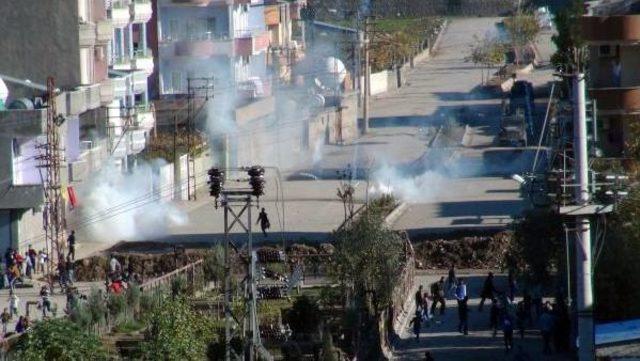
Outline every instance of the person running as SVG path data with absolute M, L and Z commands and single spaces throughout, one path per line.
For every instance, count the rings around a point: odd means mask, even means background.
M 500 307 L 498 303 L 496 298 L 493 298 L 491 303 L 490 316 L 490 327 L 493 331 L 493 337 L 496 337 L 499 325 L 500 313 Z
M 513 348 L 513 322 L 508 312 L 505 312 L 502 318 L 502 328 L 504 336 L 505 351 L 508 352 Z
M 67 255 L 71 260 L 75 260 L 75 249 L 76 243 L 75 230 L 72 230 L 70 234 L 67 239 L 67 244 L 69 248 L 68 255 Z
M 458 328 L 459 332 L 465 334 L 463 335 L 468 335 L 468 296 L 465 296 L 464 299 L 458 301 L 458 309 L 459 321 Z
M 481 298 L 479 306 L 479 312 L 482 312 L 485 300 L 488 299 L 493 299 L 494 297 L 494 293 L 495 289 L 493 281 L 494 281 L 494 276 L 492 272 L 489 272 L 487 278 L 485 279 L 481 293 Z
M 420 340 L 419 339 L 421 328 L 421 324 L 422 318 L 420 313 L 418 312 L 417 311 L 413 319 L 411 320 L 409 326 L 413 325 L 413 331 L 416 337 L 416 341 Z
M 28 248 L 27 254 L 33 268 L 33 274 L 38 273 L 37 266 L 37 251 L 31 246 L 33 245 L 29 245 Z
M 40 291 L 40 295 L 42 304 L 42 312 L 43 318 L 47 318 L 47 312 L 51 312 L 50 290 L 49 289 L 48 285 L 44 284 L 46 285 L 43 285 Z
M 266 230 L 270 228 L 270 222 L 268 218 L 268 216 L 265 210 L 265 208 L 262 208 L 260 213 L 259 214 L 258 219 L 256 223 L 260 223 L 260 226 L 263 233 L 264 237 L 268 237 L 267 236 Z
M 445 304 L 444 294 L 445 278 L 441 277 L 440 281 L 434 282 L 431 286 L 431 292 L 433 300 L 431 307 L 431 314 L 435 316 L 435 310 L 439 302 L 440 304 L 440 315 L 444 315 L 445 311 L 446 303 Z

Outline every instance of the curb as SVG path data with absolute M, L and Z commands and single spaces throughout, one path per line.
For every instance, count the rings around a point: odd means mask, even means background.
M 384 221 L 387 226 L 390 226 L 394 224 L 401 215 L 405 212 L 408 207 L 408 205 L 406 202 L 402 202 L 396 206 L 385 218 Z

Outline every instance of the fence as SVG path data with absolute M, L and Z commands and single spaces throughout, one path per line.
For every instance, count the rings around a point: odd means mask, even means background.
M 164 275 L 150 280 L 142 284 L 140 288 L 142 292 L 156 292 L 167 286 L 171 287 L 173 281 L 184 276 L 186 281 L 192 289 L 195 289 L 196 283 L 201 277 L 203 273 L 203 260 L 201 259 L 182 267 Z

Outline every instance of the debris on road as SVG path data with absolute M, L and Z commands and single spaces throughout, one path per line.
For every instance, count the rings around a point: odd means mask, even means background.
M 464 237 L 459 239 L 447 239 L 425 240 L 414 244 L 417 260 L 424 269 L 448 269 L 452 263 L 458 268 L 468 268 L 479 269 L 483 268 L 490 269 L 502 268 L 505 263 L 506 257 L 511 241 L 512 235 L 508 232 L 502 232 L 491 236 Z

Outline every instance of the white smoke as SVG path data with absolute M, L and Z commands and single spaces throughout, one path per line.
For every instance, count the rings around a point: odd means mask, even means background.
M 444 175 L 437 171 L 427 171 L 417 176 L 413 177 L 401 173 L 397 168 L 385 165 L 374 171 L 370 185 L 369 191 L 373 196 L 380 195 L 393 195 L 399 200 L 410 203 L 422 203 L 434 201 L 443 190 L 446 189 L 448 178 Z
M 75 222 L 78 227 L 83 228 L 82 232 L 89 241 L 108 242 L 143 240 L 168 234 L 170 227 L 187 223 L 187 215 L 171 203 L 161 199 L 160 194 L 156 191 L 161 190 L 165 194 L 172 194 L 171 184 L 160 189 L 156 186 L 154 192 L 154 184 L 160 179 L 154 170 L 164 165 L 165 161 L 157 161 L 152 164 L 143 163 L 134 168 L 131 173 L 123 173 L 111 162 L 95 173 L 78 188 L 78 197 L 79 205 L 75 212 L 78 216 Z

